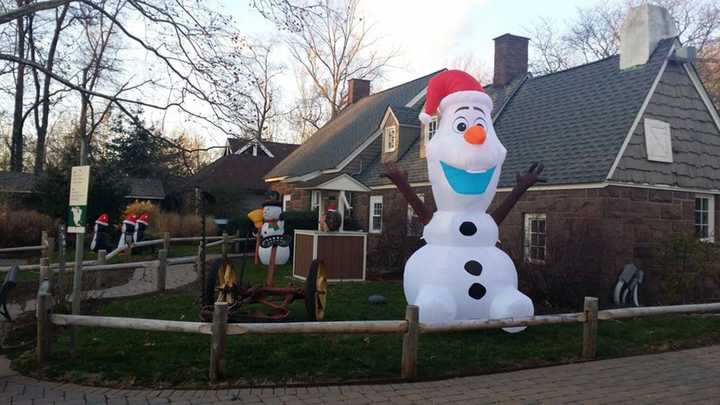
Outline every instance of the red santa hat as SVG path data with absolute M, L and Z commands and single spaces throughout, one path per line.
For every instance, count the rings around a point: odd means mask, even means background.
M 140 216 L 137 220 L 137 222 L 141 223 L 147 226 L 149 224 L 150 218 L 149 214 L 145 213 L 144 213 L 140 215 Z
M 123 222 L 131 224 L 135 224 L 137 220 L 137 218 L 135 214 L 129 214 L 125 219 Z
M 466 102 L 470 105 L 481 105 L 486 107 L 488 114 L 492 109 L 492 99 L 485 93 L 481 84 L 472 76 L 464 71 L 456 70 L 446 70 L 434 76 L 428 83 L 426 98 L 424 109 L 419 115 L 420 121 L 425 124 L 429 123 L 434 113 L 439 110 L 441 114 L 444 108 L 451 104 L 455 104 L 459 102 Z
M 109 220 L 108 214 L 104 213 L 100 215 L 95 222 L 97 224 L 108 226 Z

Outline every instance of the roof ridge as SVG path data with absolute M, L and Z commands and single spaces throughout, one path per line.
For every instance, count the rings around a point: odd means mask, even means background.
M 535 76 L 530 79 L 541 79 L 550 76 L 589 66 L 603 62 L 613 58 L 619 58 L 621 54 L 617 53 L 616 54 L 587 63 L 574 66 L 561 70 L 553 72 L 548 73 L 544 75 Z M 659 41 L 652 53 L 648 58 L 648 62 L 651 60 L 662 44 L 670 41 L 674 41 L 678 39 L 678 37 L 673 37 L 671 38 L 666 38 Z

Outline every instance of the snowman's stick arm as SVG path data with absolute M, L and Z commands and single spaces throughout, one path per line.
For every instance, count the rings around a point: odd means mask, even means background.
M 501 223 L 520 199 L 526 190 L 521 187 L 520 185 L 516 185 L 506 198 L 503 201 L 491 214 L 492 217 L 497 225 L 500 225 Z
M 407 179 L 407 174 L 403 172 L 392 162 L 385 162 L 385 172 L 383 175 L 392 181 L 414 211 L 423 225 L 427 225 L 430 221 L 432 219 L 433 213 L 417 195 L 413 190 Z
M 545 182 L 545 179 L 540 177 L 544 169 L 543 163 L 539 162 L 535 162 L 523 173 L 518 173 L 516 177 L 516 185 L 510 193 L 498 207 L 490 214 L 498 226 L 506 217 L 525 192 L 532 186 L 538 182 Z

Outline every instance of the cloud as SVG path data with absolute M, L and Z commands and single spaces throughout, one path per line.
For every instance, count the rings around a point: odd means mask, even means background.
M 448 61 L 470 51 L 472 43 L 477 43 L 481 40 L 480 33 L 482 29 L 482 10 L 487 6 L 488 0 L 474 0 L 452 1 L 444 5 L 436 0 L 393 1 L 385 0 L 362 0 L 359 6 L 359 11 L 368 18 L 369 22 L 375 24 L 374 35 L 381 36 L 382 40 L 377 44 L 390 50 L 397 49 L 399 55 L 394 64 L 399 67 L 388 74 L 388 85 L 394 85 L 399 80 L 407 80 L 409 74 L 422 74 L 444 67 Z

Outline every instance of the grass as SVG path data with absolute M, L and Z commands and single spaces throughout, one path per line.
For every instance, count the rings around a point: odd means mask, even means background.
M 226 367 L 229 384 L 302 383 L 320 383 L 375 379 L 392 379 L 398 377 L 402 337 L 398 335 L 288 336 L 232 336 L 227 339 Z M 80 328 L 78 357 L 69 356 L 69 331 L 62 334 L 55 343 L 51 360 L 43 372 L 46 377 L 87 383 L 98 382 L 115 385 L 172 386 L 186 387 L 207 385 L 210 340 L 208 336 L 93 328 Z M 581 350 L 581 324 L 535 326 L 519 334 L 508 334 L 501 331 L 487 331 L 421 336 L 418 361 L 420 377 L 439 377 L 490 372 L 577 361 Z M 630 320 L 600 322 L 598 356 L 605 358 L 691 347 L 720 342 L 720 316 L 663 316 Z M 330 286 L 326 320 L 362 320 L 403 319 L 405 304 L 401 283 L 395 282 L 336 283 Z M 159 295 L 113 301 L 100 307 L 97 312 L 102 315 L 192 321 L 198 320 L 198 293 L 170 293 Z M 294 302 L 291 307 L 291 321 L 305 320 L 303 302 Z M 14 362 L 21 370 L 33 371 L 32 355 L 28 352 Z M 246 279 L 256 283 L 264 279 L 262 270 L 249 266 Z M 366 297 L 377 292 L 388 298 L 386 305 L 370 305 Z M 289 267 L 284 265 L 275 277 L 277 285 L 288 282 Z

